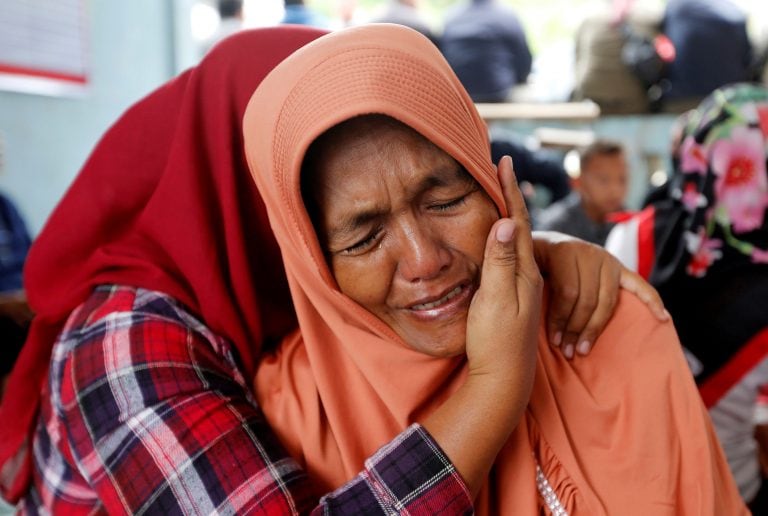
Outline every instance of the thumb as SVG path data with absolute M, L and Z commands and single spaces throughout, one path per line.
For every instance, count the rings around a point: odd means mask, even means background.
M 517 264 L 517 255 L 514 243 L 515 236 L 518 229 L 513 221 L 508 218 L 500 218 L 492 227 L 487 239 L 482 269 L 480 290 L 488 293 L 498 290 L 509 292 L 509 288 L 514 285 L 514 280 Z

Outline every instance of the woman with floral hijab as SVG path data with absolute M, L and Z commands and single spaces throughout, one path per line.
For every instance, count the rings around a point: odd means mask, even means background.
M 751 502 L 756 514 L 766 514 L 759 504 L 763 497 L 757 440 L 753 437 L 756 423 L 755 402 L 761 385 L 768 383 L 768 222 L 768 176 L 766 165 L 768 150 L 768 90 L 758 85 L 738 84 L 717 90 L 678 121 L 679 132 L 673 144 L 673 176 L 667 184 L 655 193 L 649 205 L 637 216 L 616 228 L 608 240 L 607 247 L 629 265 L 635 267 L 657 287 L 672 316 L 703 398 L 710 413 L 743 497 Z

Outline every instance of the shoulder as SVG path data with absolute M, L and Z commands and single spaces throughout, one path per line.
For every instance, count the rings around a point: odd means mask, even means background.
M 206 327 L 196 318 L 179 302 L 174 298 L 162 292 L 122 285 L 103 285 L 94 289 L 90 296 L 72 312 L 65 327 L 65 331 L 72 331 L 83 330 L 105 322 L 116 317 L 133 317 L 138 321 L 147 317 L 165 320 L 170 323 L 176 323 L 202 330 Z
M 223 337 L 218 336 L 176 299 L 162 292 L 122 285 L 103 285 L 94 289 L 90 296 L 71 313 L 57 340 L 60 351 L 73 351 L 77 348 L 83 349 L 92 347 L 102 341 L 118 339 L 133 346 L 151 347 L 153 342 L 161 341 L 166 344 L 177 342 L 180 346 L 193 342 L 206 343 L 218 354 L 227 354 L 230 347 Z
M 619 300 L 613 315 L 594 344 L 589 355 L 583 357 L 579 356 L 570 362 L 573 368 L 581 373 L 594 374 L 597 381 L 609 388 L 611 384 L 616 386 L 632 382 L 635 376 L 662 374 L 662 370 L 673 371 L 690 375 L 682 353 L 682 347 L 672 321 L 663 322 L 658 320 L 643 301 L 634 294 L 622 289 Z M 558 353 L 547 353 L 555 356 L 559 361 Z M 540 344 L 543 352 L 544 344 Z
M 129 286 L 110 285 L 97 287 L 85 302 L 73 312 L 53 347 L 50 371 L 52 383 L 60 387 L 62 407 L 75 402 L 72 396 L 85 391 L 108 399 L 122 392 L 130 403 L 121 409 L 128 411 L 140 410 L 148 400 L 160 399 L 183 388 L 230 389 L 236 382 L 240 388 L 247 385 L 235 350 L 226 339 L 215 334 L 185 309 L 176 299 L 163 293 Z M 141 391 L 141 397 L 133 397 L 137 390 Z
M 609 513 L 622 512 L 618 508 L 637 507 L 637 513 L 653 513 L 661 507 L 677 507 L 684 514 L 742 514 L 732 509 L 742 505 L 716 441 L 707 413 L 688 368 L 671 322 L 659 323 L 635 295 L 623 291 L 615 314 L 589 355 L 567 360 L 557 351 L 540 347 L 539 366 L 529 408 L 544 438 L 569 471 L 585 474 Z M 617 478 L 622 478 L 622 485 L 617 487 Z
M 651 378 L 662 378 L 672 375 L 690 375 L 674 325 L 671 321 L 661 322 L 651 313 L 646 304 L 634 294 L 622 289 L 618 304 L 613 315 L 594 345 L 593 350 L 583 361 L 580 367 L 593 370 L 605 380 L 601 383 L 610 389 L 610 384 L 634 386 L 646 385 Z
M 632 293 L 622 290 L 619 302 L 612 317 L 587 356 L 578 356 L 569 361 L 547 343 L 545 330 L 540 332 L 539 353 L 542 368 L 540 372 L 558 392 L 558 399 L 564 396 L 579 399 L 578 391 L 588 392 L 590 398 L 601 406 L 629 406 L 629 399 L 645 396 L 655 399 L 664 395 L 671 381 L 685 384 L 680 391 L 685 398 L 694 399 L 698 396 L 672 321 L 659 322 L 643 302 Z

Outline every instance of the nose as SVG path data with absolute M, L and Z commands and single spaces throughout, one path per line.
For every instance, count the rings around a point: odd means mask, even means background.
M 612 187 L 610 191 L 612 198 L 619 204 L 623 203 L 626 192 L 626 187 L 622 184 L 617 184 Z
M 436 227 L 429 227 L 414 220 L 400 225 L 396 234 L 397 243 L 396 248 L 398 264 L 397 271 L 406 281 L 411 282 L 427 281 L 439 276 L 441 272 L 448 269 L 451 259 L 451 253 L 440 233 Z

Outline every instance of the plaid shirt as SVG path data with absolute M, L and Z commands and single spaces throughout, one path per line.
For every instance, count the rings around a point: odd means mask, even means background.
M 277 441 L 254 400 L 229 343 L 211 332 L 173 299 L 159 292 L 113 286 L 97 288 L 88 300 L 73 312 L 53 349 L 51 366 L 33 444 L 35 466 L 33 484 L 19 508 L 27 513 L 160 513 L 164 514 L 243 513 L 406 514 L 467 513 L 473 511 L 467 489 L 452 464 L 421 425 L 413 425 L 367 460 L 363 471 L 349 483 L 319 500 L 304 472 Z

